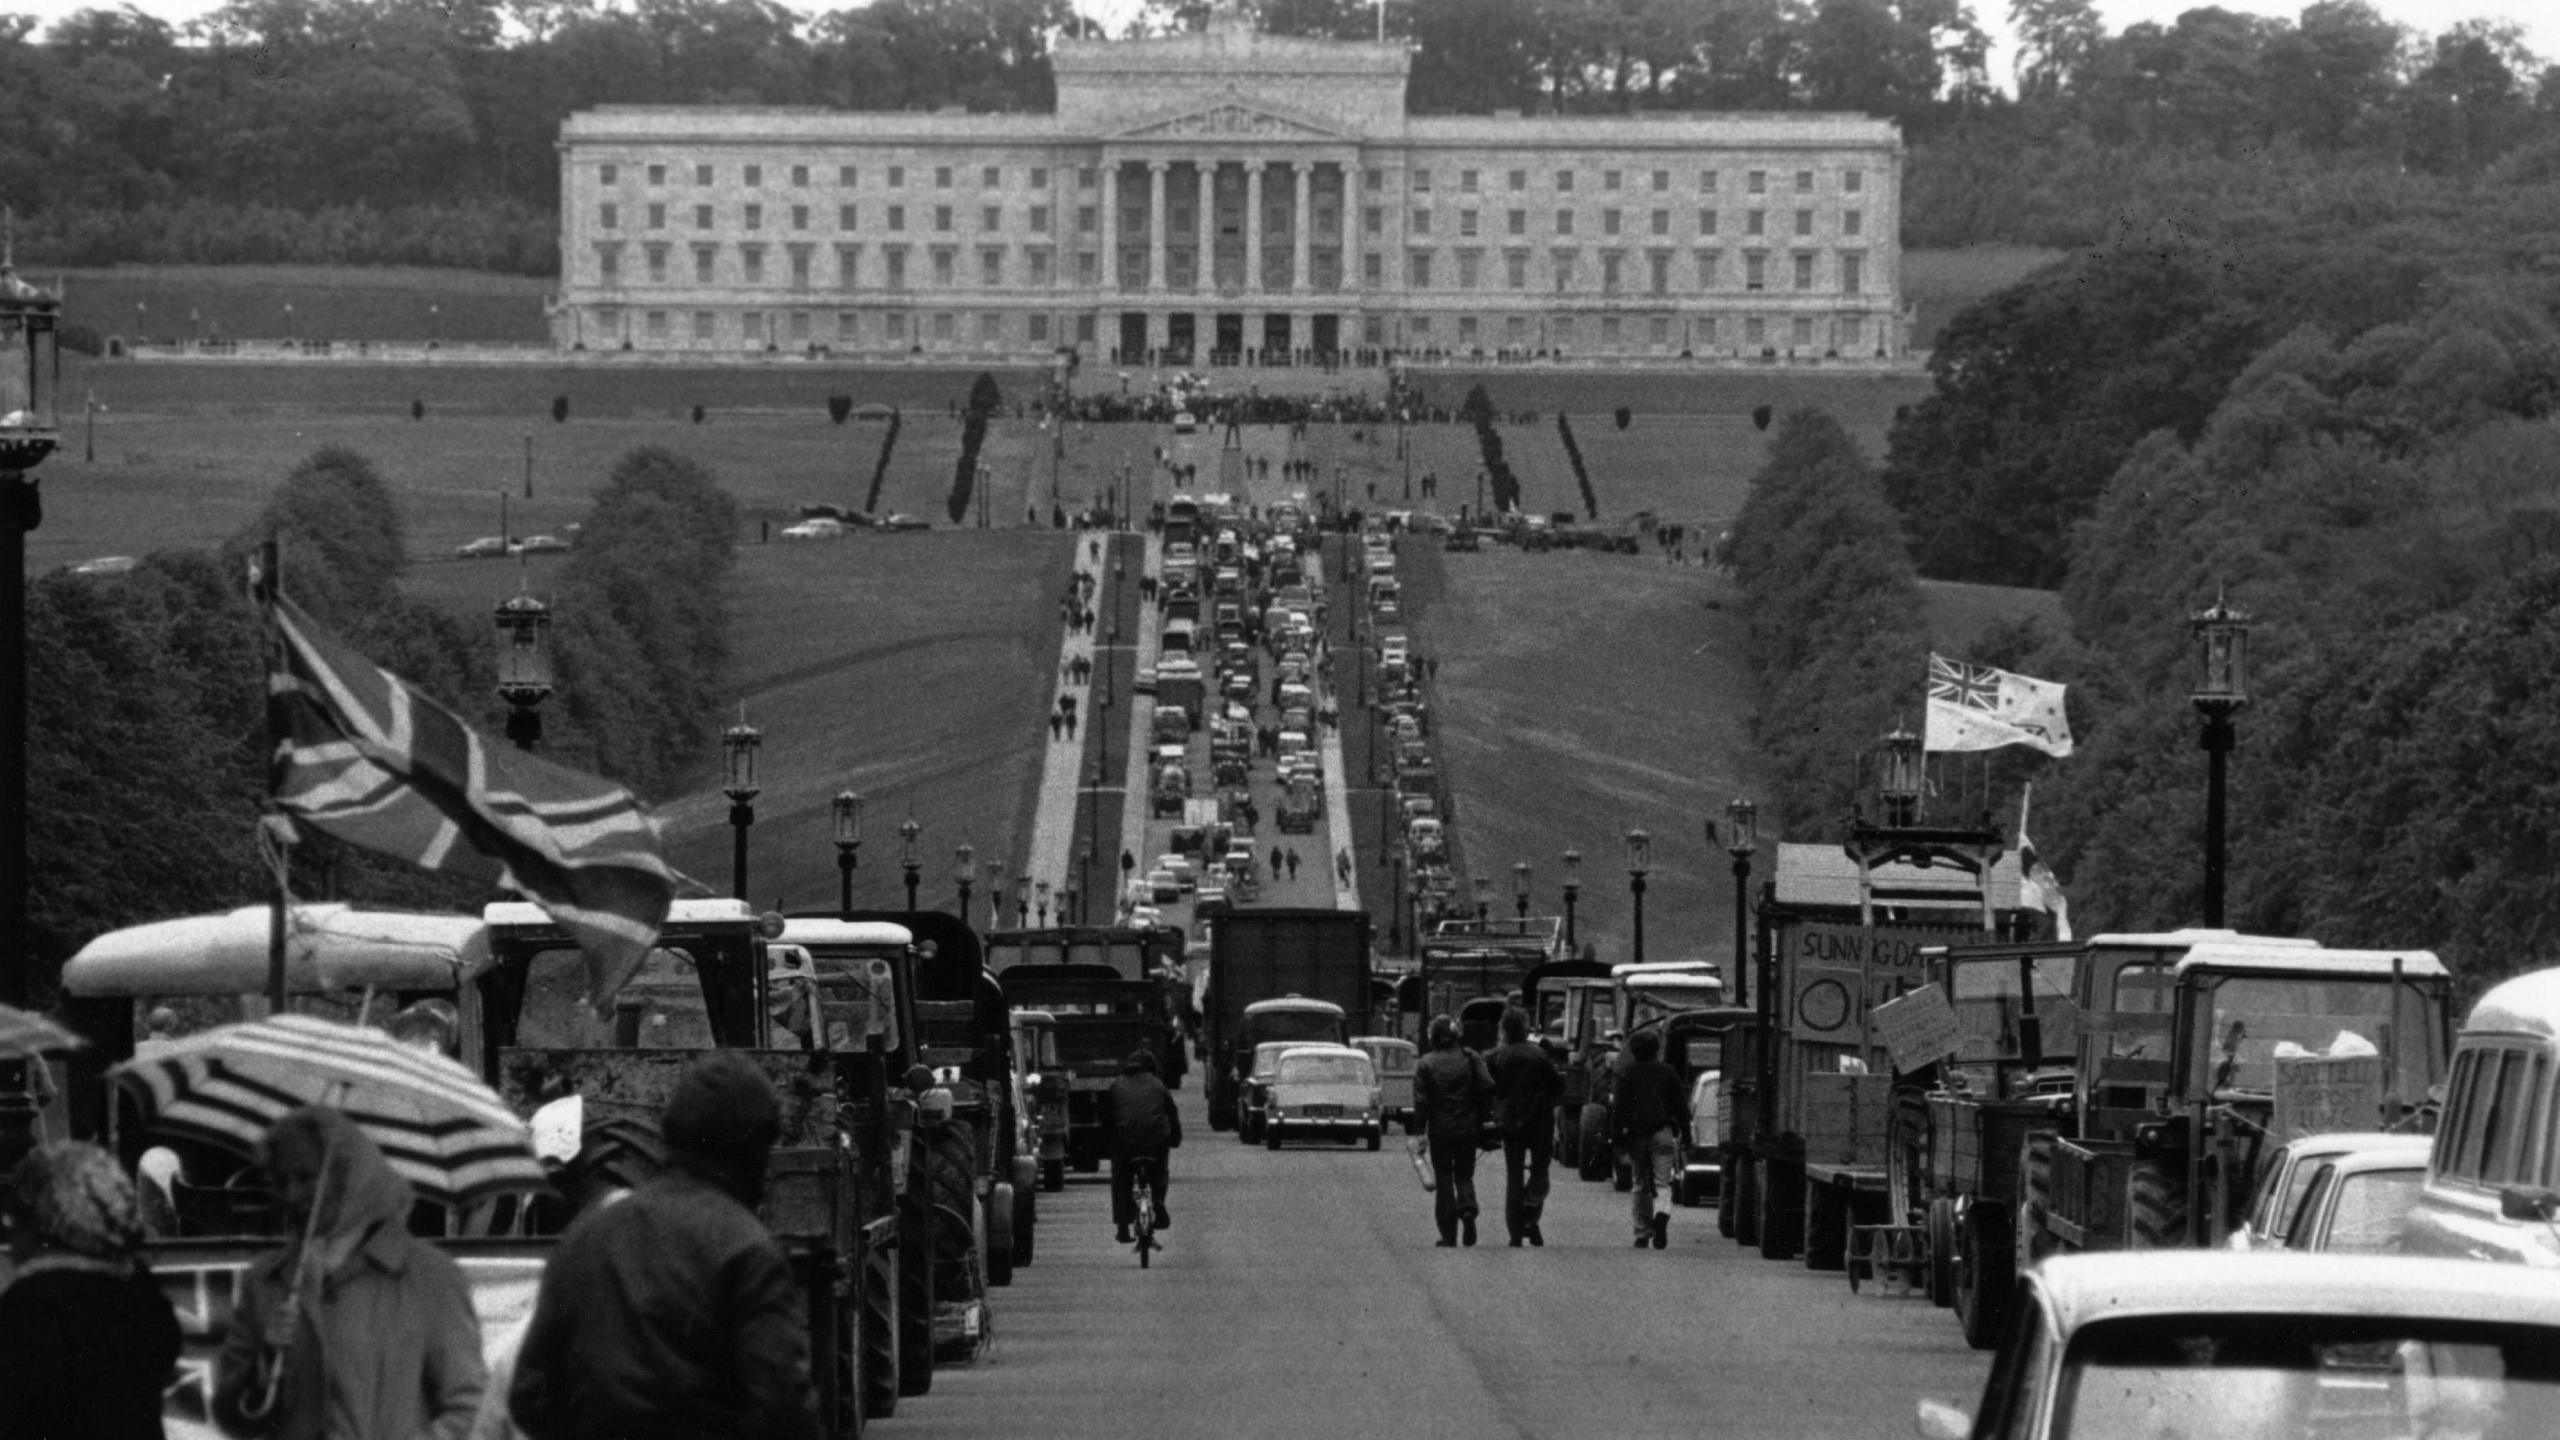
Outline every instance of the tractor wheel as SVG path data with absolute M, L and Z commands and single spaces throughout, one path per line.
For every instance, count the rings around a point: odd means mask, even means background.
M 899 1252 L 897 1246 L 882 1246 L 866 1253 L 860 1287 L 860 1391 L 862 1411 L 869 1418 L 889 1418 L 895 1414 L 900 1387 L 899 1330 Z
M 1760 1252 L 1764 1258 L 1782 1260 L 1794 1258 L 1799 1252 L 1804 1219 L 1803 1176 L 1801 1170 L 1790 1164 L 1773 1160 L 1760 1165 L 1760 1191 L 1758 1211 Z
M 1381 1150 L 1383 1133 L 1382 1128 L 1372 1128 L 1365 1135 L 1366 1149 L 1373 1153 Z
M 2178 1168 L 2155 1161 L 2135 1160 L 2129 1179 L 2127 1239 L 2131 1248 L 2172 1248 L 2184 1245 L 2187 1230 L 2188 1198 L 2185 1177 Z
M 1002 1183 L 993 1187 L 985 1206 L 986 1230 L 986 1281 L 992 1287 L 1006 1287 L 1012 1283 L 1017 1241 L 1014 1226 L 1018 1214 L 1015 1188 L 1009 1183 Z
M 1042 1161 L 1040 1167 L 1040 1188 L 1053 1193 L 1064 1191 L 1067 1164 L 1063 1159 Z
M 976 1285 L 984 1273 L 973 1261 L 981 1252 L 983 1219 L 977 1207 L 974 1128 L 965 1121 L 953 1120 L 935 1128 L 930 1134 L 929 1169 L 932 1202 L 937 1210 L 935 1231 L 936 1293 L 938 1302 L 984 1301 Z
M 1281 1127 L 1267 1122 L 1261 1127 L 1264 1141 L 1269 1151 L 1276 1152 L 1282 1149 L 1283 1140 Z
M 1583 1109 L 1580 1122 L 1581 1141 L 1578 1175 L 1587 1182 L 1610 1179 L 1611 1156 L 1606 1134 L 1607 1110 L 1604 1106 L 1586 1104 Z
M 2024 1139 L 2019 1169 L 2020 1200 L 2015 1216 L 2011 1267 L 2013 1275 L 2026 1273 L 2050 1248 L 2044 1221 L 2050 1205 L 2052 1148 L 2059 1138 L 2055 1132 L 2030 1132 Z
M 1737 1157 L 1728 1156 L 1724 1163 L 1716 1206 L 1717 1231 L 1722 1238 L 1732 1239 L 1736 1234 L 1737 1189 L 1742 1174 Z
M 1634 1185 L 1633 1161 L 1625 1151 L 1614 1151 L 1611 1160 L 1610 1177 L 1613 1189 L 1620 1193 L 1631 1193 Z
M 1012 1263 L 1017 1268 L 1028 1267 L 1033 1263 L 1037 1220 L 1036 1186 L 1017 1184 L 1013 1187 L 1015 1208 L 1012 1235 Z
M 896 1344 L 898 1360 L 898 1392 L 902 1397 L 929 1394 L 934 1376 L 933 1331 L 935 1301 L 932 1248 L 927 1239 L 930 1209 L 920 1184 L 900 1200 L 899 1310 Z
M 1953 1304 L 1954 1280 L 1958 1243 L 1954 1202 L 1941 1196 L 1929 1202 L 1926 1209 L 1925 1229 L 1928 1248 L 1927 1291 L 1934 1304 L 1943 1307 Z
M 1579 1168 L 1581 1157 L 1579 1108 L 1558 1106 L 1555 1113 L 1555 1136 L 1552 1159 L 1555 1164 Z
M 1978 1201 L 1966 1207 L 1961 1221 L 1962 1239 L 1954 1275 L 1954 1305 L 1965 1340 L 1974 1349 L 1987 1350 L 1996 1345 L 2002 1331 L 2015 1279 L 2016 1240 L 2008 1232 L 2007 1212 L 1998 1204 Z
M 1733 1155 L 1729 1169 L 1728 1186 L 1733 1195 L 1731 1236 L 1740 1246 L 1756 1247 L 1759 1242 L 1760 1218 L 1758 1180 L 1759 1164 L 1753 1156 L 1746 1154 Z
M 1844 1268 L 1849 1227 L 1849 1197 L 1831 1184 L 1807 1181 L 1805 1190 L 1803 1261 L 1809 1270 L 1837 1270 Z

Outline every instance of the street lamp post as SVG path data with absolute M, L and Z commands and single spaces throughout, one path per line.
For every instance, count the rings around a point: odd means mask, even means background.
M 862 840 L 861 825 L 864 797 L 856 792 L 848 790 L 837 793 L 831 804 L 832 832 L 840 875 L 840 918 L 850 921 L 853 909 L 853 877 L 858 864 L 858 853 Z
M 0 1003 L 24 1007 L 29 987 L 26 811 L 28 799 L 25 539 L 42 521 L 40 490 L 31 473 L 59 444 L 59 298 L 20 280 L 13 269 L 7 218 L 0 216 L 0 522 L 7 530 L 0 558 L 0 701 L 0 899 Z M 28 1064 L 23 1061 L 0 1061 L 0 1166 L 11 1167 L 32 1146 L 36 1109 L 28 1090 Z
M 1003 909 L 1003 890 L 1002 883 L 1005 867 L 1001 859 L 990 858 L 983 863 L 983 876 L 990 905 L 990 918 L 988 923 L 990 931 L 1002 929 Z
M 957 912 L 964 924 L 968 921 L 971 911 L 972 885 L 975 873 L 975 852 L 971 845 L 963 843 L 955 847 L 955 876 L 957 895 Z
M 906 910 L 911 913 L 917 910 L 921 862 L 916 846 L 922 827 L 910 814 L 900 825 L 898 831 L 902 843 L 901 860 L 906 893 Z
M 1405 886 L 1404 857 L 1401 848 L 1389 851 L 1392 870 L 1392 884 L 1389 892 L 1390 914 L 1389 954 L 1402 953 L 1402 921 Z
M 1470 876 L 1471 887 L 1476 909 L 1476 917 L 1480 926 L 1488 920 L 1491 884 L 1489 877 L 1478 872 Z
M 1748 1004 L 1748 882 L 1756 846 L 1756 807 L 1752 801 L 1737 797 L 1728 804 L 1726 847 L 1732 858 L 1735 887 L 1733 934 L 1734 947 L 1735 1005 Z
M 533 475 L 534 455 L 534 433 L 528 429 L 523 434 L 524 469 L 523 474 L 523 488 L 524 498 L 530 500 L 534 498 L 534 479 Z
M 2233 718 L 2246 704 L 2247 655 L 2250 617 L 2218 598 L 2213 606 L 2190 617 L 2198 646 L 2199 680 L 2190 700 L 2204 720 L 2200 745 L 2209 758 L 2205 827 L 2204 925 L 2217 929 L 2224 925 L 2226 906 L 2226 761 L 2236 739 Z
M 1036 912 L 1038 925 L 1042 928 L 1048 927 L 1052 887 L 1051 881 L 1042 878 L 1035 883 L 1037 902 Z
M 1580 887 L 1579 868 L 1582 858 L 1578 849 L 1570 848 L 1563 853 L 1562 860 L 1565 872 L 1562 887 L 1564 908 L 1565 944 L 1569 957 L 1578 956 L 1576 921 L 1577 902 Z
M 1530 905 L 1532 872 L 1529 863 L 1524 860 L 1515 862 L 1513 868 L 1515 906 L 1517 917 L 1523 921 L 1527 920 Z
M 495 607 L 495 626 L 500 637 L 496 692 L 509 709 L 505 735 L 520 749 L 530 751 L 538 748 L 542 733 L 540 706 L 553 692 L 549 634 L 553 620 L 550 607 L 525 590 Z
M 757 753 L 761 744 L 761 732 L 746 723 L 742 704 L 738 723 L 728 728 L 722 737 L 728 760 L 728 781 L 723 790 L 731 802 L 729 818 L 733 831 L 733 897 L 745 900 L 749 893 L 749 832 L 754 822 L 753 800 L 761 792 L 757 774 Z
M 1017 922 L 1017 928 L 1029 929 L 1031 878 L 1026 875 L 1016 875 L 1015 880 L 1015 891 Z
M 1644 900 L 1649 864 L 1649 834 L 1639 827 L 1627 831 L 1625 838 L 1625 854 L 1633 906 L 1633 935 L 1631 957 L 1634 963 L 1645 963 Z

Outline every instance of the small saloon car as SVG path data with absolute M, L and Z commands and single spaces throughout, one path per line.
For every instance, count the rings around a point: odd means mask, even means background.
M 1281 1051 L 1263 1097 L 1262 1138 L 1269 1149 L 1280 1150 L 1285 1139 L 1333 1139 L 1362 1142 L 1372 1151 L 1380 1148 L 1384 1125 L 1377 1073 L 1367 1050 L 1343 1045 L 1296 1045 Z

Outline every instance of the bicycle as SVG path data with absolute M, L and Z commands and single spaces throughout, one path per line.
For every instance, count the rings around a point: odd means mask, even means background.
M 1156 1162 L 1152 1157 L 1132 1159 L 1131 1192 L 1138 1212 L 1134 1228 L 1134 1244 L 1142 1270 L 1151 1267 L 1151 1253 L 1160 1248 L 1156 1238 L 1157 1191 Z

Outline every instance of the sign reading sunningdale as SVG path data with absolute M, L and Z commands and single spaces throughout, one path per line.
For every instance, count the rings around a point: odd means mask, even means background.
M 1787 938 L 1786 971 L 1791 976 L 1789 1020 L 1799 1039 L 1851 1045 L 1873 1045 L 1868 1018 L 1873 1009 L 1918 986 L 1926 978 L 1921 947 L 1946 943 L 1945 934 L 1923 930 L 1808 923 L 1794 928 Z

